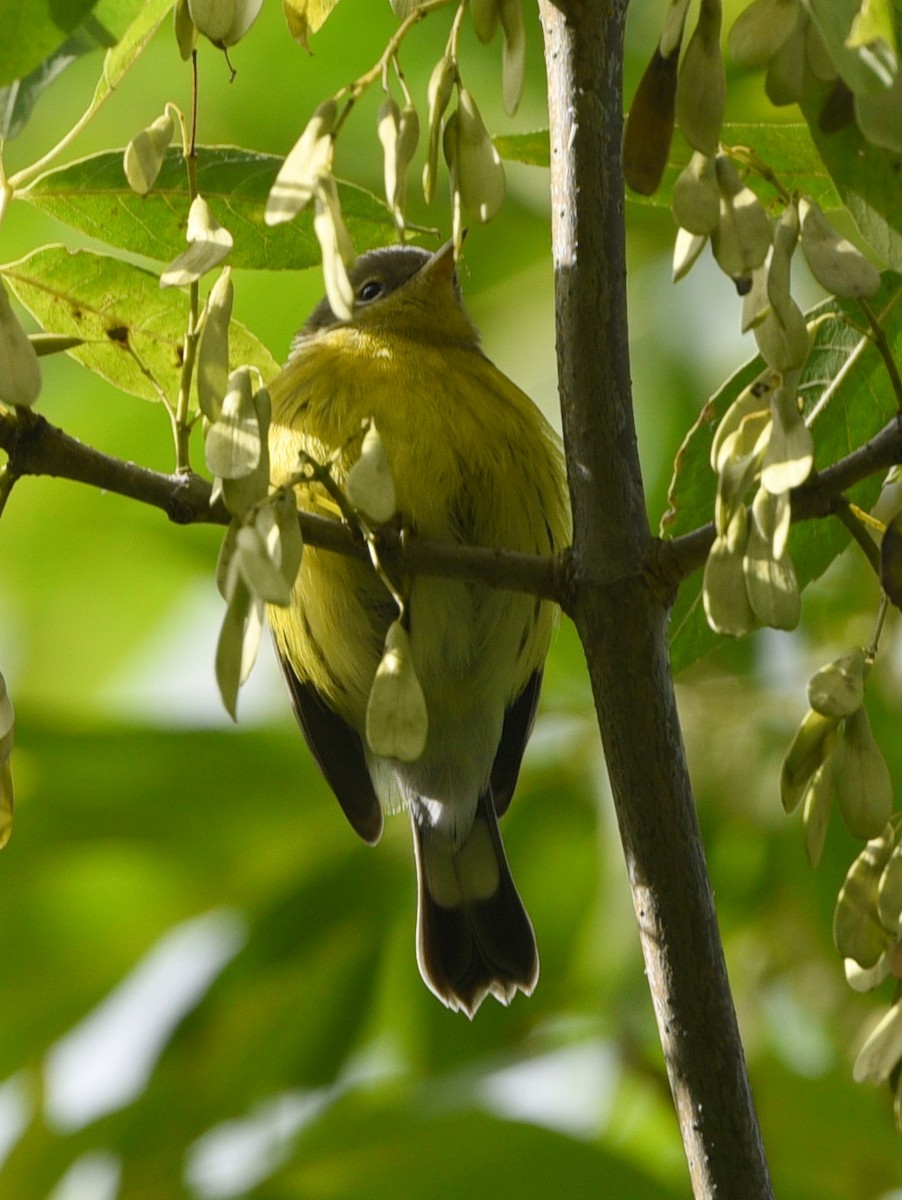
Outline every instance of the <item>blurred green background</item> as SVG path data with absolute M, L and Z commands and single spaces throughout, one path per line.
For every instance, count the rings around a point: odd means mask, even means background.
M 549 660 L 542 710 L 504 835 L 514 871 L 538 932 L 543 973 L 535 995 L 506 1009 L 488 1001 L 472 1024 L 444 1010 L 421 984 L 414 959 L 415 882 L 406 821 L 391 821 L 377 851 L 355 839 L 296 733 L 268 648 L 240 702 L 237 729 L 227 719 L 214 692 L 213 657 L 222 605 L 213 580 L 219 530 L 170 527 L 160 513 L 70 483 L 30 478 L 17 486 L 0 525 L 0 662 L 16 706 L 16 830 L 0 859 L 0 1158 L 0 1195 L 10 1200 L 208 1197 L 314 1198 L 483 1196 L 688 1198 L 689 1186 L 657 1040 L 579 644 L 564 622 Z M 820 871 L 807 870 L 798 820 L 783 817 L 776 785 L 780 758 L 805 707 L 804 683 L 813 668 L 870 635 L 877 590 L 863 563 L 848 553 L 804 602 L 803 629 L 722 648 L 680 682 L 681 708 L 726 950 L 776 1191 L 783 1200 L 888 1200 L 902 1196 L 902 1147 L 893 1128 L 889 1094 L 853 1085 L 850 1065 L 875 1001 L 849 992 L 829 936 L 833 902 L 855 847 L 835 821 Z M 669 284 L 670 214 L 628 204 L 632 354 L 640 444 L 653 526 L 663 513 L 674 453 L 709 392 L 754 349 L 738 335 L 739 311 L 730 284 L 705 261 L 676 289 Z M 386 2 L 343 0 L 305 55 L 286 35 L 279 5 L 270 0 L 249 37 L 233 50 L 234 83 L 219 53 L 202 45 L 199 140 L 285 154 L 317 102 L 370 66 L 397 24 Z M 546 172 L 510 164 L 508 203 L 491 227 L 471 229 L 461 276 L 488 354 L 553 416 L 556 400 Z M 161 409 L 118 394 L 71 361 L 47 361 L 41 412 L 75 436 L 119 456 L 169 471 L 172 439 Z M 74 148 L 77 155 L 122 145 L 172 100 L 187 109 L 191 85 L 168 24 Z M 322 288 L 318 270 L 299 274 L 237 272 L 236 312 L 280 358 Z M 525 99 L 514 120 L 500 109 L 500 46 L 479 46 L 465 22 L 463 68 L 493 133 L 526 131 L 546 125 L 541 35 L 535 10 L 527 4 L 528 75 Z M 26 166 L 54 143 L 89 99 L 102 61 L 97 53 L 76 63 L 42 99 L 27 130 L 5 149 L 7 172 Z M 898 633 L 892 625 L 868 695 L 873 725 L 896 778 L 902 781 L 902 744 L 894 735 L 902 690 Z M 375 94 L 362 100 L 339 140 L 336 173 L 380 191 Z M 9 262 L 46 241 L 85 242 L 19 202 L 0 229 L 0 258 Z M 448 12 L 416 28 L 401 59 L 418 101 L 447 35 Z M 628 98 L 654 45 L 664 4 L 637 6 L 629 27 Z M 759 79 L 730 77 L 731 117 L 769 116 Z M 444 200 L 426 210 L 413 187 L 411 217 L 447 234 L 451 220 Z

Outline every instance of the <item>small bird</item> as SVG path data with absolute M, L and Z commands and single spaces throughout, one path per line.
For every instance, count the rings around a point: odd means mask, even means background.
M 532 993 L 540 970 L 533 928 L 511 876 L 496 820 L 509 806 L 537 706 L 543 667 L 557 613 L 555 604 L 528 595 L 455 579 L 422 576 L 397 582 L 403 596 L 412 665 L 424 697 L 429 724 L 423 751 L 414 762 L 377 756 L 366 742 L 366 708 L 389 628 L 398 618 L 398 604 L 372 569 L 349 557 L 307 546 L 288 608 L 269 606 L 268 617 L 298 721 L 317 763 L 355 831 L 371 845 L 382 835 L 383 813 L 405 808 L 411 813 L 418 879 L 417 959 L 424 982 L 447 1007 L 473 1015 L 488 993 L 507 1005 L 518 991 Z M 355 300 L 350 321 L 337 318 L 324 298 L 294 340 L 289 361 L 272 383 L 271 471 L 275 484 L 297 472 L 300 453 L 331 466 L 332 479 L 341 487 L 360 452 L 366 424 L 375 422 L 395 486 L 397 523 L 412 536 L 435 542 L 553 555 L 570 543 L 570 520 L 563 461 L 557 436 L 531 400 L 487 359 L 460 296 L 451 243 L 434 254 L 408 245 L 363 253 L 348 271 Z M 337 516 L 335 501 L 321 483 L 298 485 L 299 508 Z

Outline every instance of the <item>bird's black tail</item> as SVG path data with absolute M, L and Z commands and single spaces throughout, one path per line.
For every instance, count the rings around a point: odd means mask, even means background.
M 417 958 L 422 977 L 433 992 L 452 1010 L 463 1010 L 471 1019 L 487 994 L 493 994 L 502 1004 L 509 1004 L 518 990 L 530 995 L 538 979 L 539 963 L 533 928 L 511 877 L 490 794 L 479 799 L 473 825 L 465 840 L 458 845 L 431 829 L 414 807 L 412 814 L 419 892 L 417 932 Z

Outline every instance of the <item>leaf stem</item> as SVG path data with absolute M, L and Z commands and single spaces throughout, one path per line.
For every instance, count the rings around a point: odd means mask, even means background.
M 199 281 L 193 281 L 189 288 L 189 307 L 183 359 L 175 408 L 172 418 L 177 474 L 190 472 L 190 436 L 193 425 L 189 415 L 191 388 L 196 358 L 200 318 Z M 191 55 L 192 73 L 192 101 L 190 135 L 187 146 L 184 145 L 184 126 L 183 131 L 183 146 L 188 182 L 189 201 L 192 205 L 198 194 L 197 173 L 198 71 L 196 49 Z
M 859 304 L 866 317 L 871 330 L 873 341 L 884 362 L 897 403 L 898 408 L 902 411 L 902 379 L 885 331 L 873 309 L 866 299 L 860 298 Z

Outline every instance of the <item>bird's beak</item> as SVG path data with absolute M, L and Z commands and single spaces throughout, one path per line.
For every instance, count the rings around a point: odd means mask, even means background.
M 449 240 L 435 252 L 420 270 L 420 275 L 434 283 L 443 283 L 450 284 L 453 280 L 457 265 L 457 257 L 453 241 Z

